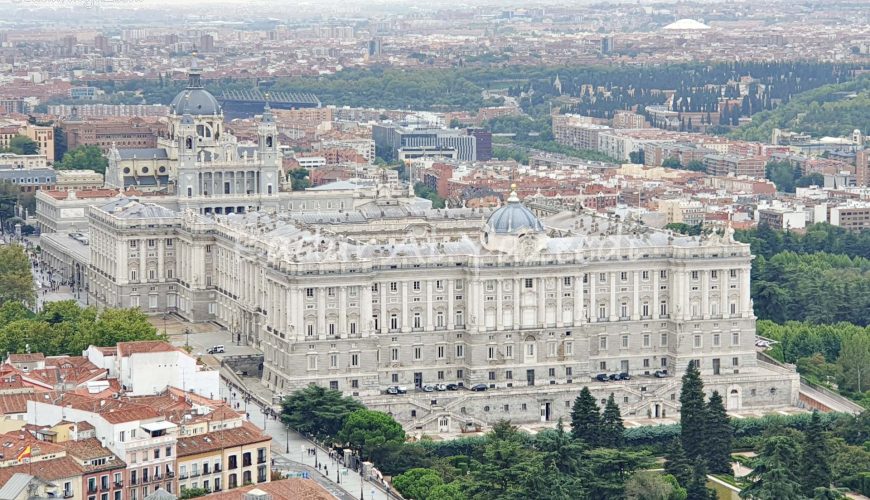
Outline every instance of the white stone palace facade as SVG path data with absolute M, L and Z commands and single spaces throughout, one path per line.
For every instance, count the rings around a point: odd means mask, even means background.
M 474 209 L 431 209 L 427 200 L 383 198 L 340 213 L 248 213 L 205 217 L 190 210 L 182 214 L 126 198 L 91 209 L 91 298 L 101 304 L 171 310 L 192 321 L 217 321 L 265 353 L 263 383 L 284 395 L 312 383 L 341 390 L 392 414 L 408 428 L 452 432 L 468 424 L 485 425 L 504 417 L 526 422 L 566 417 L 579 388 L 588 384 L 601 398 L 614 391 L 626 415 L 664 417 L 678 413 L 679 377 L 690 361 L 699 364 L 708 390 L 719 390 L 731 410 L 795 405 L 798 393 L 797 374 L 757 360 L 750 288 L 750 254 L 748 245 L 735 242 L 730 234 L 705 238 L 680 236 L 589 215 L 564 212 L 540 221 L 514 196 L 497 211 Z M 382 393 L 390 385 L 418 386 L 438 383 L 487 384 L 488 392 L 452 391 L 389 396 Z M 593 380 L 596 374 L 631 373 L 632 381 L 601 383 Z M 665 378 L 654 378 L 655 370 L 668 370 Z

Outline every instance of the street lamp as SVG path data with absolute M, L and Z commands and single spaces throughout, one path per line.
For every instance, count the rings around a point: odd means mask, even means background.
M 189 342 L 190 328 L 185 328 L 184 334 L 186 335 L 185 346 L 189 348 Z
M 289 425 L 288 425 L 285 430 L 285 434 L 286 446 L 285 453 L 288 454 L 289 454 Z

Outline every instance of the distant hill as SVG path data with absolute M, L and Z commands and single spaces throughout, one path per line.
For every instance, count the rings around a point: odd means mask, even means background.
M 854 129 L 859 129 L 866 133 L 870 130 L 870 76 L 864 76 L 859 79 L 839 84 L 826 85 L 794 96 L 789 102 L 771 111 L 764 111 L 753 116 L 752 122 L 741 126 L 730 133 L 733 138 L 762 141 L 769 141 L 774 128 L 787 129 L 816 137 L 829 136 L 848 136 Z

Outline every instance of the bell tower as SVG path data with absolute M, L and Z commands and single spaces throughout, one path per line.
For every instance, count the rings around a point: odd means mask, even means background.
M 176 142 L 178 150 L 178 170 L 177 193 L 180 198 L 188 198 L 199 195 L 199 186 L 197 182 L 196 161 L 196 154 L 197 141 L 195 124 L 190 114 L 184 114 L 178 124 L 176 131 Z
M 277 195 L 278 188 L 280 181 L 281 160 L 278 153 L 278 148 L 277 137 L 278 133 L 276 124 L 270 107 L 268 103 L 268 93 L 266 96 L 267 101 L 258 128 L 258 153 L 261 170 L 259 192 L 265 195 Z

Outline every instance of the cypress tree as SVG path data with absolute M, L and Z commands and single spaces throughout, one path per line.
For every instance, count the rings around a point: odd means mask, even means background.
M 666 473 L 675 477 L 680 484 L 684 487 L 688 485 L 692 477 L 692 464 L 686 457 L 679 439 L 674 439 L 665 457 L 664 469 Z
M 603 412 L 600 435 L 600 445 L 604 447 L 614 448 L 618 448 L 622 446 L 624 437 L 624 426 L 619 407 L 615 402 L 614 395 L 612 392 L 609 396 Z
M 831 472 L 829 462 L 830 453 L 826 437 L 817 411 L 813 411 L 811 420 L 806 432 L 802 458 L 803 469 L 801 477 L 801 482 L 806 495 L 812 496 L 817 488 L 829 488 L 831 483 Z
M 571 413 L 572 436 L 576 439 L 581 440 L 591 447 L 598 446 L 601 418 L 597 404 L 587 387 L 584 387 L 574 402 Z
M 694 362 L 690 362 L 682 380 L 682 385 L 680 397 L 681 409 L 681 443 L 686 456 L 691 461 L 704 459 L 704 451 L 707 421 L 703 387 L 699 369 L 695 366 Z
M 710 472 L 716 474 L 732 474 L 731 459 L 731 452 L 733 431 L 723 403 L 723 399 L 717 391 L 713 391 L 706 408 L 707 418 L 707 425 L 706 442 L 704 447 L 706 458 L 707 467 Z
M 686 500 L 709 500 L 717 498 L 716 493 L 706 487 L 707 475 L 707 471 L 703 462 L 698 461 L 691 467 L 692 475 L 686 487 L 687 495 Z

